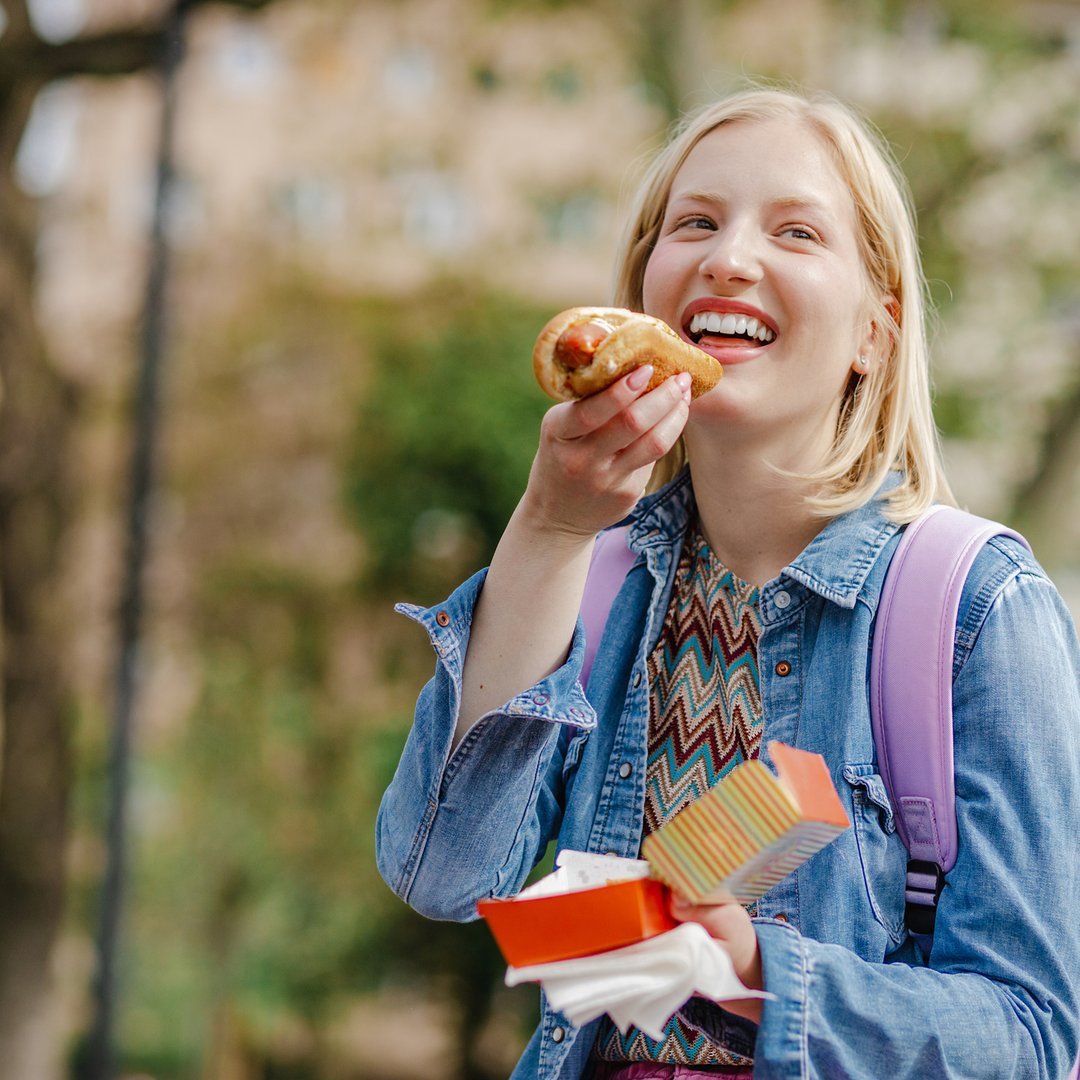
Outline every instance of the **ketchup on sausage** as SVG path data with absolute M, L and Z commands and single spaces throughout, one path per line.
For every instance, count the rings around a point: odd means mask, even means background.
M 554 349 L 554 360 L 567 369 L 576 369 L 590 365 L 597 349 L 604 339 L 612 332 L 612 328 L 603 322 L 587 320 L 570 325 L 557 339 Z

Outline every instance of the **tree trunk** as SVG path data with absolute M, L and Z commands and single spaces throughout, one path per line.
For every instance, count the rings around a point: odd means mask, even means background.
M 33 207 L 13 183 L 12 164 L 37 91 L 52 80 L 76 75 L 121 76 L 157 65 L 169 19 L 58 43 L 43 42 L 34 34 L 25 0 L 3 0 L 6 25 L 0 44 L 0 718 L 0 1080 L 48 1080 L 59 1075 L 61 1057 L 50 976 L 52 955 L 64 907 L 64 863 L 71 768 L 63 667 L 64 643 L 54 603 L 61 545 L 73 512 L 67 444 L 74 419 L 74 393 L 50 366 L 34 316 L 36 222 Z M 256 12 L 272 0 L 176 0 L 190 10 L 212 2 Z
M 32 208 L 14 187 L 7 169 L 0 172 L 0 449 L 0 706 L 0 970 L 0 1080 L 46 1080 L 58 1074 L 60 1061 L 50 980 L 52 955 L 63 908 L 69 754 L 59 632 L 53 617 L 53 597 L 60 542 L 71 508 L 66 475 L 66 445 L 73 414 L 72 395 L 48 364 L 33 314 L 34 236 Z M 9 141 L 25 126 L 33 93 L 0 92 L 0 127 Z

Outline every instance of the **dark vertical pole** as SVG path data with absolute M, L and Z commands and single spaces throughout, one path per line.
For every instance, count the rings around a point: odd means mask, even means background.
M 115 678 L 114 718 L 109 761 L 109 801 L 106 827 L 107 861 L 102 888 L 97 950 L 97 970 L 93 990 L 94 1018 L 78 1074 L 84 1080 L 113 1080 L 115 1073 L 114 1032 L 118 995 L 117 963 L 126 868 L 127 811 L 133 720 L 138 678 L 138 657 L 150 509 L 153 492 L 165 331 L 169 209 L 174 177 L 174 137 L 178 71 L 182 60 L 188 0 L 176 0 L 166 22 L 160 66 L 162 105 L 148 271 L 141 334 L 140 363 L 134 406 L 134 428 L 127 533 L 127 553 L 119 605 L 118 656 Z

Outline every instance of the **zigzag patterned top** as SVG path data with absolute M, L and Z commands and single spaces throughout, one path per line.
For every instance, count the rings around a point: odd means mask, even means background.
M 695 522 L 687 534 L 663 631 L 649 659 L 650 705 L 644 836 L 655 831 L 713 786 L 738 763 L 759 757 L 763 732 L 763 717 L 757 661 L 760 622 L 758 589 L 739 579 L 716 559 Z M 746 1075 L 752 1060 L 711 1039 L 703 1027 L 723 1031 L 719 1008 L 694 999 L 691 1007 L 672 1017 L 658 1042 L 633 1027 L 623 1036 L 610 1020 L 603 1025 L 597 1045 L 598 1056 L 609 1061 L 654 1061 L 675 1064 L 727 1066 L 732 1075 Z M 700 1020 L 703 1010 L 716 1014 L 716 1024 L 691 1023 L 688 1013 Z
M 736 764 L 759 757 L 763 726 L 757 660 L 760 625 L 757 588 L 738 579 L 718 561 L 695 526 L 684 547 L 668 617 L 648 664 L 651 690 L 644 835 L 655 831 L 710 788 Z

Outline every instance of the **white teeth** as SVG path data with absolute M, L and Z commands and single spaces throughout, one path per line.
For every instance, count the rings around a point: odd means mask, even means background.
M 774 340 L 775 334 L 763 323 L 755 318 L 730 313 L 722 315 L 717 312 L 700 312 L 691 317 L 688 329 L 691 334 L 696 335 L 704 333 L 745 336 L 752 340 L 757 340 L 766 344 Z

